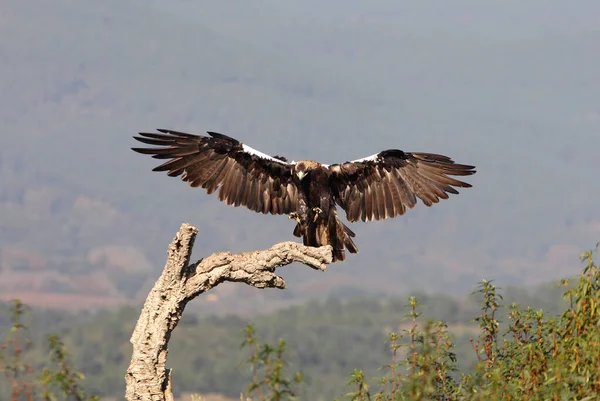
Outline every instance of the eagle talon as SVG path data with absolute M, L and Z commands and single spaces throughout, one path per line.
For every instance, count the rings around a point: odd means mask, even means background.
M 293 219 L 297 221 L 297 223 L 301 224 L 301 221 L 298 214 L 296 212 L 292 212 L 288 214 L 289 219 Z
M 323 213 L 322 209 L 318 207 L 315 207 L 311 209 L 314 213 L 313 220 L 313 222 L 316 222 L 323 214 Z

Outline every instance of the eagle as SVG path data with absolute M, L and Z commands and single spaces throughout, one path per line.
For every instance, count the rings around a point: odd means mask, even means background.
M 361 159 L 328 165 L 311 160 L 291 161 L 281 156 L 270 156 L 224 134 L 208 131 L 206 136 L 157 128 L 158 133 L 139 132 L 136 141 L 156 147 L 131 148 L 136 152 L 167 161 L 152 169 L 174 177 L 179 176 L 192 187 L 202 187 L 208 195 L 216 192 L 219 200 L 236 207 L 243 206 L 258 213 L 288 216 L 297 222 L 292 235 L 302 238 L 305 246 L 319 247 L 331 244 L 333 251 L 333 262 L 345 260 L 345 248 L 351 253 L 358 253 L 358 248 L 352 240 L 356 234 L 340 220 L 336 205 L 343 209 L 349 222 L 381 220 L 402 215 L 417 204 L 417 197 L 428 207 L 459 192 L 453 187 L 468 188 L 472 186 L 451 176 L 467 176 L 475 173 L 474 166 L 457 164 L 450 158 L 441 154 L 410 152 L 394 149 L 389 149 Z

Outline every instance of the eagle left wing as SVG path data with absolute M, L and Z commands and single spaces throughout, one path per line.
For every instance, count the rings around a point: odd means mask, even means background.
M 238 206 L 243 205 L 251 210 L 265 214 L 288 214 L 296 209 L 298 194 L 297 187 L 292 171 L 293 163 L 280 156 L 272 157 L 256 150 L 228 136 L 213 132 L 208 132 L 209 136 L 203 136 L 163 129 L 158 129 L 159 133 L 141 133 L 134 139 L 146 144 L 160 146 L 156 148 L 132 148 L 135 152 L 152 155 L 155 159 L 169 159 L 152 171 L 166 171 L 169 176 L 179 176 L 192 187 L 203 187 L 209 195 L 218 189 L 218 199 L 230 205 Z
M 393 149 L 383 151 L 375 155 L 349 162 L 328 166 L 331 173 L 331 185 L 336 201 L 346 212 L 347 219 L 352 222 L 359 221 L 381 220 L 405 214 L 406 208 L 413 208 L 419 197 L 427 207 L 449 197 L 448 193 L 459 194 L 455 187 L 469 188 L 469 184 L 450 177 L 471 175 L 475 173 L 474 166 L 456 164 L 450 157 L 429 153 L 411 153 Z

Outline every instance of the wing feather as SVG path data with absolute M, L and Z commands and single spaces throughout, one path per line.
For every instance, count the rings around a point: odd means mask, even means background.
M 407 207 L 412 209 L 416 205 L 417 199 L 415 193 L 411 191 L 406 182 L 401 178 L 400 174 L 397 170 L 393 170 L 392 174 L 392 178 L 399 192 L 401 199 L 401 203 Z
M 362 159 L 329 166 L 332 187 L 336 201 L 346 212 L 346 216 L 349 221 L 365 221 L 386 219 L 405 214 L 406 210 L 415 207 L 418 198 L 427 206 L 431 206 L 443 199 L 448 199 L 449 194 L 459 194 L 455 187 L 468 188 L 472 186 L 451 176 L 468 176 L 475 173 L 474 166 L 457 164 L 447 156 L 430 153 L 410 153 L 395 149 L 390 149 Z
M 385 218 L 391 218 L 395 217 L 395 209 L 393 201 L 394 198 L 392 193 L 391 184 L 388 179 L 382 179 L 382 183 L 381 187 L 384 194 L 385 208 Z M 383 172 L 384 177 L 387 177 L 387 171 Z
M 218 187 L 219 182 L 218 180 L 221 175 L 227 164 L 227 159 L 223 157 L 223 159 L 215 163 L 216 167 L 211 175 L 201 186 L 206 190 L 207 194 L 212 194 Z
M 364 211 L 363 213 L 365 217 L 364 216 L 365 221 L 369 221 L 373 219 L 373 203 L 374 199 L 371 186 L 367 184 L 366 190 L 364 193 L 363 201 L 365 206 Z
M 377 200 L 379 219 L 384 219 L 387 217 L 386 208 L 386 197 L 384 185 L 379 184 L 379 185 L 376 184 L 375 186 L 377 194 Z M 378 173 L 380 173 L 378 178 L 379 178 L 378 182 L 381 183 L 383 181 L 381 176 L 381 172 Z
M 158 129 L 158 133 L 142 133 L 134 137 L 137 141 L 155 147 L 143 148 L 131 148 L 136 152 L 149 155 L 156 159 L 167 159 L 164 163 L 152 169 L 155 171 L 165 171 L 170 176 L 179 176 L 192 187 L 203 187 L 209 195 L 218 190 L 217 195 L 219 200 L 233 206 L 244 206 L 256 212 L 267 214 L 288 214 L 296 209 L 298 195 L 296 178 L 292 173 L 294 164 L 281 157 L 271 157 L 248 146 L 228 136 L 213 132 L 208 132 L 209 137 L 164 129 Z

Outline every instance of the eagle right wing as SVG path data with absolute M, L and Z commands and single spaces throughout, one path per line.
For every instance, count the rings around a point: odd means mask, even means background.
M 474 166 L 457 164 L 447 156 L 429 153 L 408 153 L 393 148 L 362 159 L 329 166 L 331 174 L 331 185 L 337 203 L 346 211 L 347 219 L 352 222 L 359 221 L 381 220 L 404 214 L 407 208 L 413 208 L 419 197 L 427 207 L 449 197 L 448 193 L 459 194 L 455 187 L 471 188 L 470 184 L 460 181 L 449 176 L 467 176 L 475 173 Z
M 140 137 L 133 137 L 138 141 L 146 144 L 160 146 L 156 148 L 132 148 L 135 152 L 152 155 L 155 159 L 170 159 L 152 170 L 155 171 L 166 171 L 169 176 L 179 176 L 192 187 L 203 187 L 209 195 L 218 189 L 218 199 L 228 204 L 236 206 L 242 205 L 254 211 L 266 214 L 288 214 L 297 208 L 298 193 L 292 170 L 294 164 L 288 162 L 282 157 L 272 157 L 258 151 L 228 136 L 208 131 L 209 136 L 202 136 L 158 128 L 159 133 L 139 133 Z

